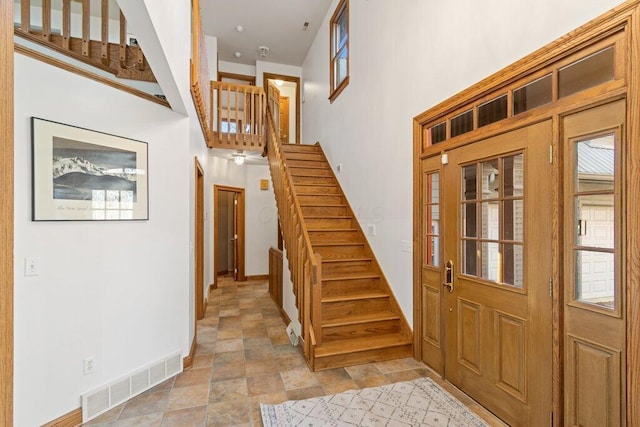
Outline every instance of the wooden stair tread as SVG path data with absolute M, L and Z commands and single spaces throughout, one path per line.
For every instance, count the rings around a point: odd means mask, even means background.
M 337 187 L 337 185 L 335 184 L 327 184 L 309 183 L 301 183 L 303 184 L 298 184 L 295 186 L 308 186 L 325 187 Z
M 302 207 L 346 207 L 349 205 L 341 204 L 319 204 L 316 202 L 310 202 L 308 203 L 300 203 L 301 208 Z
M 396 320 L 400 319 L 399 315 L 389 311 L 378 312 L 340 317 L 329 319 L 323 319 L 323 323 L 321 327 L 325 328 L 366 323 L 381 321 Z
M 356 245 L 360 246 L 364 246 L 366 244 L 363 242 L 322 242 L 318 243 L 314 243 L 312 246 L 321 246 L 325 247 L 334 246 L 352 246 Z
M 327 165 L 307 165 L 303 166 L 295 165 L 291 165 L 287 166 L 290 168 L 294 168 L 313 169 L 328 170 L 331 168 Z M 295 160 L 298 161 L 304 161 L 302 160 Z
M 359 230 L 356 228 L 331 228 L 333 229 L 325 228 L 307 228 L 308 233 L 309 232 L 356 232 Z
M 332 259 L 323 259 L 322 261 L 323 265 L 325 263 L 334 263 L 355 262 L 365 262 L 374 260 L 372 258 L 364 257 L 355 257 L 357 258 L 352 258 Z
M 322 215 L 306 215 L 305 214 L 304 219 L 353 219 L 353 217 L 351 216 L 342 216 Z
M 321 298 L 322 303 L 326 303 L 341 302 L 357 300 L 374 299 L 384 298 L 388 298 L 391 296 L 389 294 L 381 291 L 372 291 L 366 292 L 360 291 L 346 294 L 327 296 Z
M 323 343 L 315 348 L 315 356 L 319 358 L 351 353 L 354 353 L 391 347 L 403 346 L 412 344 L 411 339 L 399 333 L 395 334 L 390 334 L 371 337 L 367 337 L 332 341 Z
M 328 281 L 351 280 L 376 279 L 381 278 L 380 274 L 373 272 L 369 273 L 363 272 L 351 273 L 341 272 L 331 274 L 323 274 L 322 281 Z

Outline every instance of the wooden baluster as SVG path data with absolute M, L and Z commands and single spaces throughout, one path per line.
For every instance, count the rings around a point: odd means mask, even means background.
M 62 47 L 65 49 L 70 50 L 71 14 L 71 0 L 63 0 L 62 13 L 62 21 L 63 19 L 62 28 Z
M 41 34 L 44 41 L 50 41 L 51 29 L 51 0 L 42 0 L 42 32 Z
M 256 125 L 255 120 L 255 91 L 252 91 L 251 98 L 251 106 L 250 104 L 251 112 L 251 126 L 250 130 L 252 135 L 256 135 L 255 128 Z
M 231 118 L 230 111 L 231 113 L 230 104 L 231 102 L 230 87 L 228 84 L 226 87 L 227 113 L 227 118 L 226 116 L 227 122 L 227 143 L 230 144 Z
M 213 131 L 214 131 L 213 127 L 214 109 L 214 104 L 213 100 L 215 99 L 215 88 L 212 81 L 209 84 L 210 101 L 209 105 L 210 117 L 210 121 L 209 125 L 213 137 Z
M 144 71 L 145 69 L 145 62 L 144 55 L 142 50 L 138 45 L 137 50 L 136 61 L 137 65 L 137 69 L 140 71 Z
M 29 32 L 30 30 L 30 0 L 21 0 L 21 22 L 20 29 L 25 32 Z
M 239 92 L 237 86 L 234 91 L 235 103 L 235 119 L 236 127 L 235 140 L 235 144 L 238 145 L 240 136 L 239 133 L 240 133 L 240 129 L 239 129 L 241 125 L 239 118 L 240 113 L 239 96 Z
M 87 57 L 91 56 L 90 55 L 90 0 L 82 0 L 82 54 Z
M 101 53 L 102 63 L 107 66 L 111 65 L 110 64 L 109 33 L 109 0 L 101 0 L 101 21 L 102 19 L 101 28 Z
M 126 20 L 121 10 L 120 15 L 120 45 L 119 49 L 120 55 L 120 68 L 127 68 L 127 49 Z

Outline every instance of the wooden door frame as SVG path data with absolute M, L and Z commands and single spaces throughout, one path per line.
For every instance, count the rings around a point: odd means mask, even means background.
M 14 338 L 13 323 L 14 319 L 13 298 L 14 277 L 13 269 L 14 261 L 13 257 L 14 199 L 14 107 L 13 16 L 13 2 L 6 0 L 2 0 L 0 10 L 0 75 L 5 76 L 0 82 L 0 166 L 0 191 L 2 195 L 0 202 L 0 216 L 2 220 L 0 224 L 0 425 L 13 426 L 13 348 Z
M 195 179 L 194 184 L 195 189 L 194 200 L 195 207 L 194 242 L 194 258 L 195 314 L 196 321 L 204 318 L 205 310 L 204 279 L 204 194 L 205 186 L 204 181 L 205 173 L 197 157 L 195 157 Z
M 552 146 L 553 167 L 551 191 L 554 202 L 552 222 L 554 226 L 552 255 L 553 263 L 553 365 L 553 387 L 554 425 L 559 426 L 564 422 L 563 346 L 564 334 L 563 323 L 564 299 L 562 295 L 563 278 L 561 266 L 563 260 L 562 239 L 557 226 L 562 216 L 560 178 L 563 165 L 557 125 L 562 115 L 596 106 L 617 99 L 627 99 L 627 124 L 624 138 L 629 141 L 640 141 L 640 31 L 640 0 L 629 0 L 617 7 L 472 86 L 415 117 L 413 121 L 414 149 L 413 163 L 414 177 L 413 183 L 414 253 L 413 261 L 414 293 L 414 358 L 421 356 L 422 317 L 421 296 L 421 208 L 422 184 L 421 163 L 422 159 L 443 154 L 449 150 L 482 139 L 491 134 L 508 131 L 541 120 L 545 117 L 553 117 L 555 127 Z M 434 145 L 426 143 L 429 129 L 470 108 L 475 112 L 479 104 L 515 87 L 545 74 L 557 63 L 567 63 L 574 54 L 622 31 L 626 45 L 619 55 L 624 56 L 624 80 L 618 79 L 604 84 L 527 112 L 518 118 L 510 117 L 494 125 L 489 125 L 459 138 L 451 138 L 447 132 L 444 142 Z M 640 212 L 637 207 L 640 199 L 640 144 L 629 144 L 624 165 L 626 183 L 624 215 L 626 222 L 626 242 L 622 263 L 626 277 L 623 290 L 626 294 L 626 356 L 627 365 L 626 380 L 626 425 L 640 425 L 640 323 L 640 254 Z
M 237 257 L 238 281 L 246 281 L 245 268 L 245 189 L 241 188 L 219 185 L 214 185 L 214 228 L 213 232 L 214 248 L 213 260 L 214 278 L 214 289 L 218 284 L 217 277 L 218 267 L 217 256 L 219 248 L 217 238 L 219 226 L 218 204 L 219 202 L 219 191 L 225 191 L 232 192 L 238 195 L 238 209 L 237 213 L 238 219 L 237 227 L 238 231 L 237 252 Z
M 263 75 L 263 85 L 266 93 L 268 90 L 268 80 L 281 80 L 296 83 L 296 94 L 295 98 L 296 104 L 296 134 L 295 143 L 299 145 L 301 140 L 300 129 L 301 93 L 300 83 L 301 79 L 298 77 L 284 75 L 264 72 Z

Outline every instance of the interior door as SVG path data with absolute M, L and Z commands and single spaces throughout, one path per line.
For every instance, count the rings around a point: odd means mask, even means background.
M 443 167 L 443 217 L 447 218 L 444 231 L 443 287 L 444 363 L 445 378 L 457 386 L 510 425 L 535 426 L 549 425 L 552 411 L 552 301 L 550 282 L 552 275 L 552 215 L 550 145 L 552 140 L 552 124 L 550 120 L 477 142 L 448 152 L 448 165 Z
M 626 425 L 625 416 L 625 298 L 622 290 L 623 274 L 621 260 L 623 236 L 622 198 L 624 183 L 622 179 L 624 143 L 622 139 L 626 108 L 624 99 L 568 116 L 563 119 L 563 132 L 565 153 L 564 232 L 565 318 L 565 425 L 586 427 Z
M 233 195 L 233 220 L 232 235 L 231 239 L 233 246 L 233 276 L 235 281 L 239 281 L 239 274 L 238 261 L 239 257 L 238 250 L 239 249 L 238 244 L 238 193 L 234 192 Z
M 281 96 L 280 101 L 279 109 L 280 121 L 279 125 L 281 142 L 286 143 L 290 143 L 289 126 L 289 97 L 285 97 Z

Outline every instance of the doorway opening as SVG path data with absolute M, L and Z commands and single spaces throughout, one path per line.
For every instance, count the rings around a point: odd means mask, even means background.
M 245 200 L 244 189 L 240 188 L 215 185 L 214 190 L 214 287 L 217 287 L 219 277 L 231 277 L 236 281 L 246 281 L 245 270 L 245 214 Z
M 196 301 L 195 308 L 197 321 L 203 319 L 205 311 L 204 296 L 204 170 L 196 157 L 195 159 L 195 224 L 194 253 L 195 295 Z
M 268 92 L 268 83 L 275 84 L 280 92 L 280 111 L 279 122 L 281 127 L 280 132 L 281 141 L 285 143 L 300 143 L 300 78 L 296 77 L 269 73 L 263 73 L 263 79 L 265 92 Z M 282 98 L 287 98 L 286 105 L 283 106 Z M 283 124 L 287 127 L 283 129 Z

